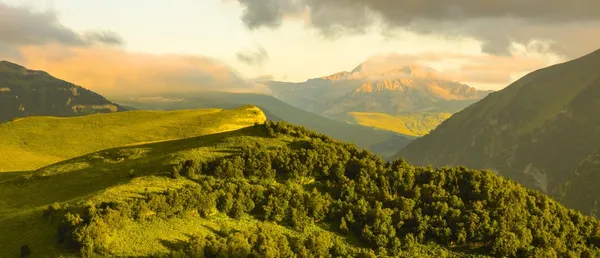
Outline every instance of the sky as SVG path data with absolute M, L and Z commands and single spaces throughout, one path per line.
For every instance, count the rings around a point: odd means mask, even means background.
M 349 71 L 363 62 L 387 62 L 400 65 L 421 63 L 442 71 L 448 77 L 481 89 L 501 89 L 528 72 L 586 54 L 600 48 L 600 3 L 596 0 L 514 0 L 494 1 L 462 0 L 445 1 L 431 0 L 205 0 L 200 1 L 184 0 L 96 0 L 82 1 L 60 0 L 0 0 L 0 58 L 15 62 L 33 69 L 45 70 L 58 77 L 102 93 L 115 94 L 123 92 L 185 90 L 203 88 L 237 91 L 260 91 L 261 87 L 255 81 L 267 79 L 298 82 L 343 71 Z

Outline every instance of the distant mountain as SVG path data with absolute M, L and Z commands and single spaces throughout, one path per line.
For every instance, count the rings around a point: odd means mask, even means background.
M 429 134 L 412 142 L 396 155 L 416 164 L 430 164 L 435 166 L 460 164 L 475 168 L 488 168 L 515 179 L 528 186 L 537 188 L 549 193 L 555 193 L 557 187 L 573 177 L 578 166 L 600 148 L 600 50 L 579 58 L 532 72 L 500 91 L 492 94 L 450 117 Z M 597 185 L 600 181 L 587 183 Z
M 433 69 L 423 66 L 412 65 L 382 68 L 372 66 L 369 62 L 365 62 L 350 72 L 342 72 L 319 78 L 308 80 L 302 83 L 290 83 L 270 81 L 267 85 L 274 96 L 293 105 L 315 113 L 334 118 L 342 118 L 351 112 L 375 112 L 394 115 L 417 112 L 456 112 L 486 96 L 492 91 L 481 91 L 464 84 L 444 79 Z
M 223 108 L 228 109 L 249 104 L 258 106 L 265 114 L 269 120 L 287 122 L 297 124 L 327 135 L 335 139 L 354 143 L 358 146 L 369 150 L 384 157 L 393 156 L 397 151 L 398 146 L 404 146 L 414 138 L 409 137 L 391 131 L 381 130 L 334 120 L 294 107 L 274 97 L 261 94 L 217 92 L 203 92 L 191 94 L 163 94 L 159 97 L 140 96 L 125 98 L 111 98 L 117 103 L 139 109 L 156 109 L 165 110 L 211 108 Z
M 30 70 L 17 64 L 5 61 L 0 61 L 0 122 L 4 122 L 14 118 L 30 116 L 56 116 L 60 117 L 77 116 L 96 113 L 105 113 L 121 111 L 126 109 L 107 100 L 99 94 L 56 78 L 43 71 Z

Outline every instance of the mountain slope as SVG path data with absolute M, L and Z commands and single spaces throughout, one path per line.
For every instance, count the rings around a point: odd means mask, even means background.
M 68 118 L 46 117 L 28 117 L 0 124 L 0 156 L 11 158 L 0 159 L 0 172 L 32 170 L 64 160 L 105 149 L 113 148 L 126 145 L 191 137 L 241 128 L 262 122 L 266 119 L 262 111 L 255 107 L 245 107 L 231 110 L 211 109 L 204 110 L 162 111 L 131 111 L 106 114 L 96 114 L 87 116 Z
M 559 200 L 568 207 L 579 210 L 583 213 L 587 215 L 598 217 L 600 216 L 599 204 L 600 198 L 600 188 L 598 188 L 598 182 L 600 182 L 600 151 L 597 151 L 582 161 L 577 168 L 574 175 L 566 182 L 560 186 L 559 192 L 560 196 Z
M 392 115 L 381 113 L 357 112 L 349 112 L 348 115 L 349 116 L 348 120 L 360 125 L 392 131 L 402 134 L 418 137 L 422 136 L 428 133 L 443 121 L 450 117 L 452 113 L 429 113 L 425 112 L 421 113 L 413 113 L 398 115 Z
M 56 116 L 60 117 L 85 115 L 96 113 L 107 113 L 121 111 L 126 109 L 109 101 L 103 97 L 93 92 L 81 87 L 53 77 L 45 72 L 39 71 L 29 70 L 21 66 L 5 61 L 0 61 L 0 123 L 14 118 L 30 116 Z
M 548 197 L 486 171 L 471 170 L 461 167 L 436 169 L 412 166 L 404 162 L 386 163 L 372 154 L 305 129 L 287 124 L 267 122 L 238 130 L 184 139 L 104 150 L 52 165 L 62 170 L 41 169 L 10 180 L 0 180 L 0 257 L 16 257 L 20 250 L 28 249 L 32 257 L 53 257 L 82 255 L 86 257 L 213 257 L 219 255 L 233 257 L 552 257 L 597 257 L 600 253 L 600 221 L 565 208 Z M 89 166 L 73 166 L 82 162 Z
M 384 113 L 392 115 L 419 112 L 455 112 L 473 103 L 487 95 L 491 91 L 480 91 L 461 83 L 450 81 L 442 78 L 432 69 L 427 67 L 412 65 L 398 67 L 372 68 L 369 62 L 365 62 L 350 72 L 343 72 L 328 76 L 309 80 L 303 83 L 268 82 L 267 84 L 273 95 L 291 104 L 311 112 L 338 119 L 343 117 L 350 112 L 367 112 Z
M 242 105 L 251 104 L 261 108 L 269 120 L 284 121 L 302 126 L 330 136 L 335 139 L 357 144 L 359 147 L 368 149 L 385 157 L 391 156 L 397 152 L 397 146 L 404 146 L 413 138 L 388 131 L 380 130 L 329 119 L 294 107 L 271 96 L 259 94 L 215 92 L 205 92 L 196 94 L 164 94 L 160 97 L 112 98 L 118 103 L 142 109 L 161 109 L 168 110 L 202 108 L 230 108 Z
M 490 168 L 525 184 L 552 193 L 555 188 L 573 175 L 578 164 L 600 147 L 600 76 L 600 50 L 580 58 L 535 71 L 518 80 L 501 91 L 493 93 L 482 100 L 453 115 L 429 134 L 413 142 L 399 152 L 396 157 L 402 157 L 417 164 L 445 165 L 460 164 L 476 168 Z

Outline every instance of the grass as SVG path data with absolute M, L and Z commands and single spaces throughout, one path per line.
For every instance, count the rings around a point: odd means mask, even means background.
M 292 124 L 299 125 L 342 141 L 354 143 L 361 148 L 365 148 L 377 154 L 387 157 L 393 155 L 412 140 L 412 137 L 390 131 L 374 129 L 356 124 L 351 124 L 325 117 L 299 109 L 271 96 L 259 94 L 216 92 L 203 92 L 199 94 L 189 94 L 185 95 L 177 94 L 163 95 L 163 97 L 174 101 L 165 101 L 145 100 L 126 98 L 116 98 L 110 99 L 120 104 L 142 109 L 160 109 L 165 110 L 190 109 L 211 107 L 230 108 L 251 103 L 263 110 L 269 120 L 277 121 L 282 120 Z
M 196 125 L 193 132 L 206 135 L 179 139 L 124 146 L 101 150 L 66 160 L 29 172 L 0 173 L 0 191 L 0 257 L 17 257 L 21 245 L 27 244 L 32 252 L 30 257 L 68 257 L 74 255 L 64 253 L 56 243 L 56 235 L 59 218 L 47 219 L 42 217 L 43 209 L 56 202 L 63 206 L 80 207 L 87 203 L 99 203 L 105 201 L 122 201 L 140 197 L 143 193 L 183 187 L 194 183 L 186 179 L 171 179 L 170 174 L 173 164 L 189 159 L 205 159 L 231 154 L 241 147 L 259 143 L 268 147 L 282 147 L 300 139 L 284 136 L 275 139 L 266 137 L 260 128 L 245 126 L 252 122 L 265 119 L 261 112 L 257 113 L 253 106 L 229 111 L 212 110 L 165 112 L 131 112 L 89 116 L 122 125 L 124 116 L 128 117 L 129 124 L 138 125 L 143 122 L 154 125 L 153 132 L 181 132 L 168 134 L 172 137 L 190 134 L 190 124 Z M 122 229 L 99 242 L 113 252 L 113 256 L 146 256 L 168 252 L 168 247 L 183 242 L 193 234 L 214 232 L 225 228 L 242 229 L 259 225 L 288 234 L 307 234 L 313 231 L 326 231 L 334 237 L 340 237 L 327 229 L 316 226 L 304 232 L 297 232 L 283 226 L 257 220 L 250 217 L 234 220 L 221 213 L 205 219 L 198 217 L 177 218 L 166 220 L 153 220 L 142 223 L 129 223 Z M 60 119 L 62 128 L 82 127 L 81 118 Z M 109 144 L 130 143 L 135 134 L 120 131 L 119 138 L 128 138 L 120 141 L 115 139 Z M 169 114 L 185 118 L 179 124 L 182 128 L 178 128 L 167 118 Z M 223 120 L 217 121 L 215 114 L 227 115 L 229 119 L 236 118 L 237 123 L 227 123 Z M 93 143 L 97 142 L 93 134 L 82 138 Z M 54 149 L 60 149 L 62 141 L 54 140 Z M 54 150 L 51 145 L 36 151 Z M 156 124 L 162 124 L 171 129 L 167 130 Z M 345 239 L 350 243 L 356 243 L 355 239 Z M 96 137 L 108 137 L 110 134 L 101 134 Z M 115 116 L 121 119 L 111 119 L 106 116 Z M 89 122 L 99 126 L 98 120 Z M 143 142 L 143 138 L 133 138 L 139 142 Z M 50 142 L 49 137 L 38 137 Z M 213 121 L 195 121 L 201 119 L 210 119 Z M 150 137 L 150 132 L 141 137 Z M 14 123 L 31 120 L 23 119 Z M 56 132 L 48 131 L 52 136 Z M 237 126 L 241 129 L 231 130 Z
M 348 114 L 352 122 L 365 126 L 391 131 L 406 135 L 415 136 L 422 136 L 434 129 L 442 122 L 447 119 L 453 114 L 449 113 L 415 113 L 399 115 L 393 115 L 382 113 L 360 112 L 350 112 Z
M 234 130 L 265 121 L 265 115 L 257 107 L 251 106 L 230 110 L 214 109 L 167 111 L 133 111 L 105 114 L 99 114 L 70 118 L 44 117 L 28 117 L 0 124 L 0 157 L 10 157 L 0 159 L 0 172 L 32 170 L 65 160 L 101 150 L 129 145 L 177 139 L 198 136 L 220 132 Z M 80 166 L 84 164 L 71 164 L 71 166 Z
M 260 143 L 272 146 L 288 144 L 290 138 L 272 139 L 260 136 L 252 126 L 231 131 L 235 124 L 213 123 L 197 128 L 198 131 L 212 132 L 225 128 L 226 132 L 215 133 L 202 136 L 114 148 L 93 153 L 67 160 L 33 171 L 9 175 L 0 181 L 0 232 L 15 232 L 11 234 L 0 234 L 0 257 L 15 257 L 21 244 L 28 244 L 36 258 L 35 253 L 48 255 L 52 257 L 60 252 L 56 245 L 56 223 L 52 223 L 41 217 L 43 209 L 55 202 L 73 205 L 82 205 L 86 202 L 117 201 L 137 197 L 145 191 L 161 191 L 171 188 L 181 187 L 192 182 L 185 180 L 176 180 L 168 177 L 174 163 L 188 159 L 202 159 L 224 155 L 236 151 L 239 146 Z M 251 120 L 264 120 L 261 112 L 253 118 L 243 108 L 231 116 L 246 118 L 239 120 L 238 128 L 246 125 Z M 78 118 L 70 118 L 65 121 L 71 120 L 77 123 Z M 135 173 L 135 178 L 130 177 L 130 172 Z M 115 113 L 109 116 L 119 115 Z

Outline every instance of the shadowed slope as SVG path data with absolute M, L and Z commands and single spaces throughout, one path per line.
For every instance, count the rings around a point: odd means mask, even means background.
M 108 113 L 127 110 L 125 108 L 109 101 L 100 95 L 84 88 L 56 78 L 43 71 L 29 70 L 19 65 L 4 61 L 0 61 L 0 122 L 4 122 L 14 118 L 30 116 L 54 116 L 63 117 L 78 116 L 97 113 Z
M 577 166 L 582 160 L 600 147 L 600 78 L 600 50 L 574 60 L 535 71 L 527 75 L 500 91 L 492 94 L 451 117 L 429 134 L 413 142 L 399 152 L 396 157 L 402 157 L 417 164 L 445 165 L 460 164 L 475 168 L 490 168 L 502 174 L 513 178 L 526 185 L 551 192 L 573 174 Z

